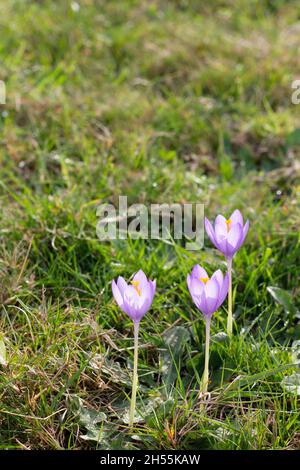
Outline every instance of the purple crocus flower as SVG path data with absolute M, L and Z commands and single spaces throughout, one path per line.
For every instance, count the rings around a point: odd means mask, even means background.
M 242 213 L 238 210 L 235 210 L 231 215 L 229 219 L 226 219 L 223 215 L 219 215 L 216 217 L 214 227 L 206 217 L 205 220 L 205 228 L 208 236 L 217 249 L 223 253 L 227 259 L 231 259 L 244 242 L 249 228 L 249 220 L 244 225 Z
M 222 270 L 217 270 L 210 279 L 205 269 L 198 265 L 195 265 L 191 274 L 187 276 L 187 284 L 193 300 L 198 309 L 202 312 L 205 318 L 211 318 L 212 314 L 221 306 L 227 296 L 229 283 L 228 272 L 223 278 Z
M 138 381 L 138 345 L 139 325 L 142 318 L 150 308 L 153 300 L 156 288 L 156 281 L 148 280 L 146 276 L 142 270 L 139 270 L 134 276 L 130 284 L 127 283 L 122 276 L 118 277 L 117 284 L 113 279 L 112 284 L 112 289 L 113 295 L 118 305 L 132 320 L 134 324 L 134 364 L 133 369 L 132 392 L 129 416 L 129 425 L 132 429 L 134 419 Z
M 156 288 L 156 281 L 148 280 L 146 276 L 142 270 L 139 270 L 135 275 L 129 285 L 122 276 L 118 277 L 117 284 L 113 279 L 112 284 L 112 290 L 114 298 L 118 305 L 135 323 L 140 321 L 143 316 L 144 316 L 151 306 L 154 296 Z
M 206 325 L 205 350 L 205 362 L 201 388 L 201 392 L 205 394 L 208 388 L 209 374 L 209 357 L 210 335 L 210 330 L 211 318 L 213 314 L 222 304 L 227 296 L 229 284 L 229 277 L 227 272 L 224 278 L 221 270 L 217 270 L 210 279 L 205 269 L 198 265 L 195 265 L 191 274 L 187 276 L 187 284 L 194 303 L 204 316 Z

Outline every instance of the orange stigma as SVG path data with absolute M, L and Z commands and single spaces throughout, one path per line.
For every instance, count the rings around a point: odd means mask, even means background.
M 231 229 L 231 225 L 232 223 L 231 219 L 227 219 L 229 220 L 226 220 L 227 227 L 227 231 L 229 231 Z
M 200 277 L 200 279 L 205 285 L 209 280 L 209 278 L 208 277 L 202 278 L 204 277 Z
M 131 283 L 137 292 L 139 296 L 140 294 L 141 296 L 141 288 L 139 287 L 140 283 L 140 281 L 131 281 Z

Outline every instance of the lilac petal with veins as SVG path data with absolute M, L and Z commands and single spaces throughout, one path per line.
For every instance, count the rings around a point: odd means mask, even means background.
M 120 292 L 123 297 L 123 295 L 125 290 L 128 286 L 128 285 L 124 279 L 123 277 L 119 276 L 117 281 L 117 285 Z
M 221 286 L 220 287 L 220 291 L 218 301 L 217 309 L 222 305 L 228 293 L 229 283 L 229 276 L 227 272 L 226 274 L 223 281 Z
M 243 235 L 243 230 L 241 225 L 237 224 L 238 225 L 234 225 L 228 233 L 227 242 L 227 249 L 229 256 L 235 253 L 236 250 L 240 245 Z
M 123 298 L 117 285 L 113 279 L 112 283 L 112 287 L 113 295 L 117 303 L 120 308 L 123 308 L 124 303 Z
M 219 214 L 216 218 L 214 227 L 215 235 L 218 239 L 222 239 L 222 238 L 227 236 L 228 230 L 228 226 L 224 217 L 220 215 Z
M 205 269 L 204 269 L 198 264 L 196 265 L 195 265 L 192 271 L 192 276 L 197 278 L 199 279 L 204 278 L 208 278 L 208 275 Z
M 221 270 L 219 269 L 216 271 L 215 271 L 211 278 L 212 279 L 216 279 L 220 287 L 222 286 L 223 280 L 223 274 Z
M 206 284 L 204 290 L 205 288 L 205 296 L 207 312 L 213 312 L 215 311 L 218 300 L 219 293 L 220 289 L 219 285 L 216 279 L 210 279 Z
M 190 290 L 192 295 L 201 296 L 203 293 L 204 287 L 204 283 L 199 280 L 198 278 L 191 276 L 190 281 Z
M 146 276 L 142 270 L 140 270 L 134 275 L 133 280 L 134 282 L 138 282 L 140 285 L 138 286 L 142 288 L 147 285 L 148 285 L 148 281 Z
M 249 228 L 249 220 L 247 220 L 243 229 L 243 237 L 242 235 L 241 245 L 243 244 L 247 235 Z
M 240 211 L 239 210 L 235 210 L 231 215 L 229 218 L 229 219 L 233 225 L 238 224 L 240 224 L 243 228 L 244 223 L 243 222 L 243 217 Z
M 208 236 L 213 244 L 216 244 L 215 235 L 215 233 L 211 223 L 206 217 L 205 220 L 205 229 Z

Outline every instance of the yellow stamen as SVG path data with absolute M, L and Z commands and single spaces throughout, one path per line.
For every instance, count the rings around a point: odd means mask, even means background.
M 231 229 L 231 225 L 232 223 L 231 219 L 227 219 L 229 220 L 226 220 L 227 227 L 227 231 L 229 231 Z
M 209 278 L 208 277 L 202 278 L 204 277 L 200 277 L 200 279 L 205 285 L 209 280 Z
M 141 288 L 139 287 L 140 283 L 140 281 L 131 281 L 131 283 L 137 292 L 139 296 L 140 294 L 141 296 Z

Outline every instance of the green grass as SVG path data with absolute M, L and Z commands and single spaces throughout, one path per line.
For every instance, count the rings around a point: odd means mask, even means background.
M 81 0 L 79 12 L 70 1 L 0 1 L 1 64 L 0 77 L 7 85 L 7 104 L 0 106 L 1 153 L 0 182 L 0 273 L 1 329 L 7 349 L 7 366 L 0 369 L 0 448 L 53 449 L 103 448 L 168 449 L 300 449 L 300 402 L 294 387 L 282 386 L 299 371 L 296 341 L 300 339 L 299 306 L 299 189 L 300 107 L 291 104 L 291 82 L 299 76 L 299 4 L 295 1 L 186 1 L 134 0 L 114 1 Z M 252 221 L 246 243 L 234 261 L 235 334 L 230 343 L 226 335 L 226 305 L 213 317 L 209 396 L 203 410 L 197 396 L 203 367 L 204 321 L 192 303 L 186 287 L 186 275 L 196 262 L 204 264 L 210 273 L 225 263 L 208 241 L 200 252 L 188 252 L 183 246 L 154 241 L 131 240 L 102 243 L 96 237 L 96 208 L 101 201 L 117 202 L 119 195 L 128 195 L 129 203 L 202 202 L 209 217 L 238 208 Z M 141 267 L 158 285 L 153 307 L 141 324 L 139 419 L 132 434 L 125 423 L 129 405 L 133 356 L 132 323 L 113 303 L 110 282 L 119 274 L 127 278 Z M 284 290 L 277 302 L 267 288 L 273 286 Z

